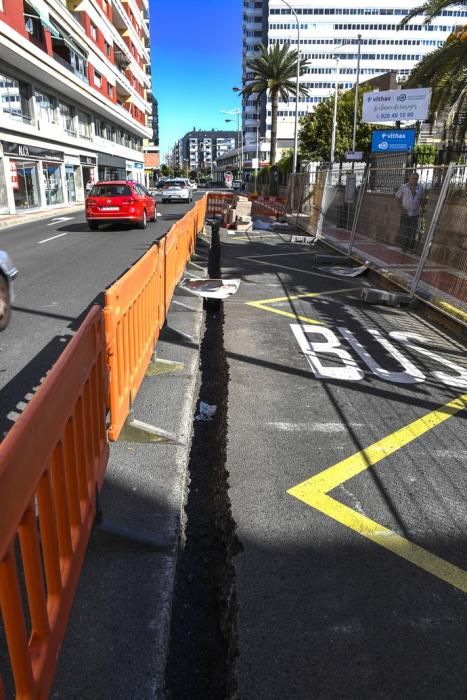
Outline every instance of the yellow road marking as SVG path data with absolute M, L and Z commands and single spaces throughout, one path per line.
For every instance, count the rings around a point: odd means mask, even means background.
M 453 586 L 467 593 L 467 572 L 431 553 L 329 496 L 329 492 L 439 425 L 461 411 L 467 408 L 467 394 L 463 394 L 451 401 L 380 440 L 309 479 L 288 490 L 289 494 L 318 510 L 361 535 Z
M 247 302 L 245 304 L 268 312 L 273 313 L 297 320 L 300 320 L 306 323 L 316 325 L 325 325 L 323 322 L 300 315 L 280 309 L 274 308 L 267 305 L 275 303 L 287 302 L 303 298 L 310 298 L 328 295 L 333 295 L 356 290 L 361 288 L 349 288 L 334 290 L 323 292 L 308 293 L 260 300 L 258 301 Z

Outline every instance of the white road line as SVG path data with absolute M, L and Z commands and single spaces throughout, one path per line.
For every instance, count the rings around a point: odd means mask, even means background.
M 64 232 L 55 236 L 39 241 L 38 244 L 42 244 L 64 236 L 68 235 L 68 232 Z
M 51 222 L 46 225 L 49 226 L 55 225 L 62 222 L 71 220 L 75 217 L 55 217 L 55 218 L 51 220 Z

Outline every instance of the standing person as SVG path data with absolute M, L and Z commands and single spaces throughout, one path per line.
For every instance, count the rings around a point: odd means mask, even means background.
M 408 175 L 408 181 L 400 187 L 395 196 L 400 200 L 402 211 L 400 221 L 400 241 L 402 252 L 414 251 L 416 246 L 416 235 L 417 231 L 421 205 L 424 194 L 424 188 L 418 183 L 419 177 L 418 173 L 413 172 Z

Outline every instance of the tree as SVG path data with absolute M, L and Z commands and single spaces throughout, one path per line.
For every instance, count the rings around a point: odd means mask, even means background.
M 430 107 L 430 115 L 433 119 L 440 110 L 446 114 L 446 129 L 453 139 L 463 142 L 467 129 L 467 25 L 455 29 L 449 36 L 443 46 L 428 54 L 414 67 L 404 87 L 432 87 L 432 97 Z M 430 0 L 424 4 L 415 8 L 399 23 L 404 26 L 414 17 L 421 14 L 425 15 L 424 23 L 428 24 L 445 9 L 450 6 L 467 5 L 466 1 L 461 2 L 449 0 Z
M 423 4 L 412 9 L 400 22 L 400 26 L 405 26 L 412 19 L 424 13 L 425 17 L 424 23 L 428 24 L 437 16 L 441 15 L 442 11 L 451 6 L 466 6 L 467 4 L 466 0 L 429 0 Z
M 288 45 L 281 46 L 277 44 L 268 50 L 265 46 L 260 45 L 260 56 L 249 61 L 246 65 L 246 73 L 253 73 L 253 78 L 240 93 L 246 98 L 256 94 L 258 99 L 269 92 L 271 101 L 271 141 L 270 164 L 274 164 L 276 159 L 277 129 L 277 117 L 279 98 L 284 102 L 288 102 L 291 95 L 296 96 L 296 82 L 298 51 L 290 49 Z M 304 74 L 309 64 L 308 60 L 300 60 L 300 75 Z M 305 87 L 299 86 L 299 93 L 306 95 L 308 92 Z
M 334 95 L 318 104 L 315 110 L 301 118 L 299 137 L 302 155 L 312 160 L 319 160 L 328 162 L 330 158 L 334 104 Z M 338 94 L 335 156 L 337 160 L 343 158 L 346 152 L 352 149 L 354 110 L 354 90 Z M 372 88 L 360 86 L 357 116 L 356 149 L 364 152 L 369 150 L 373 126 L 361 122 L 363 98 L 364 93 Z

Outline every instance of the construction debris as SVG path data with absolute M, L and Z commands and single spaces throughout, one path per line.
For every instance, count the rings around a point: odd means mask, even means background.
M 184 278 L 179 286 L 193 295 L 207 299 L 225 299 L 237 292 L 240 284 L 240 279 L 192 279 Z

